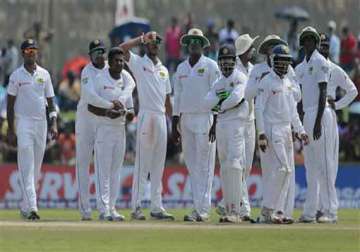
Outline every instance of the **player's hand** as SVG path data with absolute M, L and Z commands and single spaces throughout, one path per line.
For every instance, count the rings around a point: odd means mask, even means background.
M 212 144 L 216 139 L 216 126 L 214 122 L 210 129 L 209 134 L 209 140 Z
M 258 140 L 259 146 L 262 152 L 265 152 L 267 148 L 268 144 L 268 140 L 265 134 L 261 134 L 260 136 L 259 134 L 259 138 Z
M 121 102 L 117 100 L 113 100 L 112 102 L 114 106 L 113 110 L 114 109 L 115 110 L 119 110 L 124 109 L 124 107 Z
M 58 131 L 56 123 L 52 123 L 54 124 L 50 127 L 50 132 L 51 140 L 54 140 L 58 138 Z
M 7 143 L 11 146 L 12 146 L 16 147 L 17 145 L 17 138 L 15 132 L 11 130 L 9 130 L 7 134 Z
M 179 120 L 180 120 L 179 116 L 173 116 L 172 121 L 172 137 L 175 144 L 178 145 L 180 143 L 181 139 L 181 135 L 178 129 Z
M 335 100 L 330 97 L 329 96 L 327 100 L 331 108 L 335 111 L 336 110 L 335 101 Z
M 158 34 L 154 31 L 150 31 L 143 35 L 144 43 L 146 44 L 156 40 L 156 35 Z
M 314 126 L 313 133 L 313 138 L 314 140 L 318 140 L 321 136 L 322 135 L 321 128 L 321 121 L 316 121 Z
M 126 115 L 126 120 L 129 122 L 133 121 L 133 120 L 135 116 L 134 112 L 130 111 L 132 112 L 128 112 Z
M 304 145 L 308 145 L 309 143 L 309 138 L 307 134 L 306 133 L 302 133 L 300 136 L 301 139 L 304 144 Z
M 105 111 L 107 112 L 106 113 L 105 115 L 111 119 L 115 119 L 123 115 L 122 111 L 119 110 L 109 109 Z

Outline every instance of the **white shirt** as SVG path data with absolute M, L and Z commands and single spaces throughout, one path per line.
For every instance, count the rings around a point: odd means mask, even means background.
M 126 109 L 132 109 L 133 107 L 132 93 L 135 87 L 135 82 L 131 76 L 126 70 L 122 70 L 120 77 L 121 78 L 117 80 L 112 78 L 108 70 L 100 73 L 95 77 L 94 82 L 94 92 L 102 98 L 110 102 L 114 100 L 119 100 L 123 104 Z M 104 122 L 114 124 L 120 123 L 124 123 L 125 121 L 124 117 L 120 117 L 116 119 L 112 119 L 105 117 L 99 117 L 100 122 Z
M 339 66 L 328 59 L 328 61 L 330 68 L 330 73 L 329 80 L 327 88 L 327 95 L 331 97 L 331 98 L 335 100 L 336 98 L 336 91 L 337 87 L 339 87 L 344 90 L 345 90 L 345 94 L 342 98 L 335 102 L 335 108 L 338 110 L 342 109 L 348 106 L 356 97 L 358 93 L 357 89 L 355 85 L 344 70 Z
M 246 81 L 247 81 L 249 77 L 251 72 L 252 72 L 253 67 L 252 63 L 248 62 L 248 66 L 247 67 L 243 65 L 243 64 L 239 58 L 238 56 L 236 59 L 236 68 L 242 73 L 246 76 Z M 248 121 L 252 121 L 255 119 L 254 108 L 254 100 L 252 99 L 248 99 L 249 109 Z
M 265 132 L 265 125 L 274 124 L 292 124 L 296 132 L 301 133 L 305 132 L 298 115 L 296 105 L 293 94 L 291 79 L 286 76 L 282 79 L 271 69 L 271 72 L 263 78 L 260 82 L 262 88 L 257 98 L 255 110 L 256 110 L 256 125 L 260 135 Z
M 15 107 L 14 109 L 16 118 L 25 118 L 35 120 L 46 120 L 46 105 L 47 103 L 46 98 L 54 97 L 54 92 L 49 72 L 45 69 L 37 65 L 35 70 L 33 74 L 29 73 L 22 65 L 11 74 L 7 91 L 9 95 L 16 96 Z
M 87 111 L 87 106 L 89 103 L 95 106 L 104 108 L 109 109 L 113 107 L 112 103 L 101 97 L 95 92 L 94 87 L 94 80 L 98 74 L 107 72 L 108 70 L 108 66 L 107 62 L 104 67 L 105 68 L 100 69 L 96 68 L 91 62 L 85 66 L 81 73 L 81 97 L 79 102 L 77 106 L 77 110 L 81 112 Z
M 136 80 L 137 89 L 139 98 L 139 103 L 140 111 L 149 111 L 165 113 L 165 107 L 166 95 L 171 94 L 171 87 L 168 70 L 161 62 L 159 59 L 155 66 L 153 62 L 146 54 L 142 57 L 130 52 L 130 58 L 128 63 L 127 63 L 134 76 Z
M 219 77 L 220 73 L 216 62 L 211 59 L 207 57 L 202 55 L 196 64 L 192 68 L 188 59 L 182 62 L 177 68 L 174 78 L 174 98 L 173 115 L 179 116 L 182 113 L 210 113 L 211 109 L 203 107 L 203 99 L 211 89 L 216 79 Z
M 248 100 L 255 98 L 259 91 L 261 87 L 259 86 L 260 80 L 268 74 L 269 74 L 272 68 L 270 67 L 266 61 L 263 62 L 258 64 L 254 65 L 250 73 L 250 75 L 246 85 L 245 92 L 245 98 Z M 297 103 L 301 100 L 301 92 L 300 87 L 298 83 L 294 69 L 290 66 L 289 65 L 287 76 L 288 77 L 292 80 L 291 83 L 293 84 L 294 98 Z
M 302 88 L 302 94 L 303 108 L 304 112 L 312 111 L 317 110 L 318 106 L 320 92 L 319 89 L 319 83 L 324 82 L 328 83 L 329 75 L 329 65 L 326 59 L 316 50 L 315 50 L 308 61 L 304 58 L 303 62 L 298 65 L 295 70 L 299 83 Z
M 222 102 L 218 116 L 218 121 L 225 121 L 237 119 L 247 119 L 249 107 L 248 109 L 248 101 L 243 101 L 244 97 L 244 92 L 247 78 L 242 73 L 235 69 L 232 74 L 228 78 L 223 75 L 216 81 L 211 89 L 208 93 L 204 100 L 204 105 L 207 109 L 211 109 L 218 104 L 220 100 L 216 94 L 222 91 L 226 91 L 230 92 L 230 96 Z M 240 105 L 238 104 L 242 101 L 242 103 Z

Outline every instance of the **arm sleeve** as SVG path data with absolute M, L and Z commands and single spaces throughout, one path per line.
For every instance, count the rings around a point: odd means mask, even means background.
M 123 91 L 122 89 L 122 93 L 118 99 L 126 108 L 132 108 L 133 106 L 132 94 L 135 87 L 135 82 L 129 73 L 125 72 L 124 77 L 125 87 Z M 123 71 L 125 71 L 124 69 Z
M 209 110 L 210 110 L 219 103 L 219 99 L 216 94 L 216 84 L 214 84 L 214 85 L 205 97 L 203 103 L 203 105 L 204 109 Z
M 257 95 L 258 91 L 258 86 L 259 82 L 256 75 L 256 71 L 251 71 L 250 74 L 249 78 L 246 84 L 244 92 L 244 96 L 246 100 L 251 100 Z
M 297 111 L 297 101 L 296 103 L 295 99 L 290 99 L 289 104 L 291 108 L 291 113 L 292 117 L 291 119 L 291 123 L 295 131 L 296 132 L 301 134 L 305 133 L 305 131 L 302 124 Z
M 220 76 L 220 71 L 217 65 L 213 60 L 212 62 L 210 72 L 210 80 L 209 78 L 210 84 L 210 88 L 212 87 L 215 82 Z
M 329 74 L 330 69 L 328 63 L 324 60 L 325 61 L 319 60 L 318 60 L 315 65 L 314 74 L 315 72 L 316 83 L 328 82 Z
M 130 56 L 128 63 L 127 61 L 128 66 L 130 69 L 134 74 L 136 73 L 138 68 L 139 68 L 139 62 L 141 58 L 141 57 L 134 53 L 130 51 L 129 50 Z
M 353 82 L 346 73 L 342 70 L 343 74 L 341 79 L 339 83 L 335 83 L 337 84 L 343 89 L 346 91 L 345 95 L 339 100 L 336 103 L 335 101 L 335 106 L 336 110 L 340 110 L 346 107 L 355 99 L 358 94 L 357 88 Z
M 237 106 L 244 97 L 244 84 L 239 83 L 233 90 L 228 98 L 224 100 L 220 107 L 222 111 L 224 111 L 233 108 L 233 107 Z
M 173 79 L 174 83 L 173 82 L 174 92 L 174 97 L 173 114 L 175 116 L 180 116 L 180 100 L 182 89 L 181 83 L 179 80 L 179 69 L 175 74 Z
M 294 70 L 290 65 L 289 68 L 288 75 L 292 85 L 293 95 L 294 98 L 297 103 L 301 101 L 302 98 L 301 93 L 300 85 L 298 81 L 297 77 Z
M 264 89 L 257 97 L 255 105 L 255 111 L 256 123 L 256 127 L 258 131 L 259 135 L 265 133 L 264 120 L 264 112 L 265 110 L 268 97 L 268 93 L 267 89 Z
M 55 96 L 53 87 L 50 74 L 49 73 L 45 84 L 46 85 L 45 88 L 45 94 L 46 98 L 54 97 Z
M 89 104 L 99 107 L 109 109 L 113 107 L 113 104 L 105 99 L 98 95 L 95 89 L 95 87 L 97 79 L 93 80 L 92 79 L 87 77 L 83 77 L 81 81 L 81 87 L 83 88 L 83 92 L 84 98 L 86 103 Z
M 15 77 L 12 73 L 9 79 L 9 84 L 7 90 L 7 92 L 8 94 L 13 96 L 17 96 L 18 92 L 18 87 L 19 87 Z
M 171 84 L 169 76 L 166 81 L 166 94 L 171 94 L 172 91 Z

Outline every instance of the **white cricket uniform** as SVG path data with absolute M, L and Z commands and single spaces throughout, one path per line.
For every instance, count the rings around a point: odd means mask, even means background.
M 261 88 L 256 101 L 256 113 L 257 127 L 259 134 L 265 134 L 268 139 L 268 146 L 265 152 L 260 151 L 261 162 L 263 171 L 266 171 L 267 176 L 263 178 L 264 184 L 266 185 L 265 189 L 271 191 L 263 199 L 263 206 L 270 209 L 284 212 L 290 195 L 289 185 L 291 186 L 292 175 L 295 171 L 293 146 L 291 125 L 297 133 L 305 133 L 297 112 L 296 104 L 293 93 L 293 88 L 292 79 L 286 76 L 282 80 L 272 69 L 271 72 L 259 81 Z M 287 217 L 291 217 L 292 213 L 289 213 Z
M 254 99 L 248 99 L 249 109 L 249 113 L 245 129 L 245 144 L 246 162 L 246 166 L 243 172 L 242 194 L 241 207 L 241 216 L 250 216 L 251 212 L 250 202 L 249 201 L 248 190 L 246 181 L 250 173 L 252 167 L 255 148 L 256 136 L 255 122 L 254 107 Z M 253 69 L 253 65 L 249 62 L 247 67 L 242 64 L 241 60 L 237 57 L 236 64 L 236 68 L 248 78 Z
M 37 65 L 34 74 L 29 73 L 22 65 L 11 74 L 7 91 L 8 95 L 16 96 L 15 107 L 16 132 L 17 136 L 18 151 L 17 156 L 21 187 L 23 198 L 21 209 L 24 212 L 37 211 L 37 201 L 36 190 L 46 145 L 47 128 L 46 111 L 46 98 L 54 97 L 54 92 L 49 72 L 43 68 Z
M 95 122 L 96 126 L 95 143 L 95 162 L 96 182 L 97 204 L 99 212 L 108 215 L 115 210 L 115 206 L 119 191 L 120 177 L 120 173 L 123 163 L 125 152 L 125 143 L 126 139 L 125 130 L 125 116 L 113 119 L 103 116 L 96 116 Z M 108 71 L 104 71 L 96 76 L 94 83 L 94 91 L 101 97 L 110 102 L 114 100 L 118 100 L 123 104 L 125 108 L 133 108 L 132 93 L 135 86 L 135 83 L 128 71 L 122 70 L 120 79 L 113 79 Z
M 142 57 L 130 52 L 130 58 L 127 64 L 135 77 L 139 99 L 139 108 L 137 131 L 137 136 L 135 168 L 132 189 L 132 207 L 133 211 L 140 207 L 148 175 L 150 173 L 151 189 L 151 212 L 155 213 L 163 211 L 162 198 L 162 179 L 165 162 L 167 146 L 167 130 L 165 110 L 165 106 L 166 96 L 171 93 L 171 87 L 168 70 L 159 60 L 155 66 L 153 62 L 146 54 Z
M 247 79 L 245 75 L 235 69 L 233 73 L 229 77 L 221 76 L 216 82 L 205 98 L 205 105 L 209 110 L 219 103 L 219 99 L 216 93 L 223 91 L 227 91 L 231 93 L 229 97 L 222 102 L 216 125 L 217 147 L 218 155 L 221 167 L 221 177 L 223 193 L 224 203 L 227 214 L 233 214 L 240 215 L 240 209 L 243 171 L 246 164 L 244 131 L 249 111 L 248 103 L 244 99 L 244 91 Z
M 260 84 L 260 80 L 270 73 L 271 69 L 266 60 L 264 62 L 254 65 L 250 73 L 245 90 L 245 98 L 248 100 L 254 99 L 257 95 L 261 89 Z M 286 207 L 285 206 L 284 216 L 290 218 L 293 212 L 295 199 L 295 173 L 291 173 L 290 185 L 287 199 L 288 199 Z M 291 81 L 293 92 L 294 98 L 296 103 L 301 100 L 301 91 L 293 68 L 289 65 L 288 72 L 286 75 Z M 266 203 L 268 201 L 265 199 L 271 197 L 270 192 L 272 190 L 267 188 L 274 186 L 268 183 L 269 169 L 262 169 L 263 191 L 263 199 Z M 261 167 L 266 167 L 266 165 L 262 163 Z
M 340 110 L 348 106 L 356 97 L 358 93 L 357 89 L 355 85 L 351 79 L 343 69 L 339 66 L 328 59 L 327 60 L 329 64 L 330 68 L 329 80 L 327 88 L 327 96 L 332 98 L 334 101 L 336 98 L 336 89 L 339 87 L 346 92 L 345 93 L 344 96 L 339 99 L 339 100 L 335 102 L 335 110 Z M 317 182 L 318 186 L 317 187 L 317 193 L 320 197 L 319 205 L 320 203 L 320 209 L 322 212 L 325 205 L 326 207 L 327 202 L 322 202 L 323 198 L 320 192 L 320 185 L 318 180 Z M 336 169 L 338 166 L 338 155 L 339 141 L 337 137 L 337 139 L 335 147 L 337 150 L 335 154 L 337 155 L 333 158 L 336 160 Z M 335 175 L 335 177 L 337 173 L 337 169 Z
M 84 216 L 90 216 L 91 212 L 89 184 L 90 177 L 89 172 L 89 167 L 93 154 L 95 142 L 96 130 L 96 125 L 95 120 L 96 116 L 88 111 L 88 104 L 90 103 L 97 107 L 108 108 L 112 108 L 112 103 L 101 97 L 94 91 L 94 80 L 97 74 L 105 72 L 109 69 L 107 64 L 101 69 L 96 68 L 91 62 L 84 67 L 81 73 L 81 97 L 77 107 L 75 128 L 76 138 L 76 176 L 79 193 L 79 207 L 80 213 Z
M 319 97 L 320 92 L 318 83 L 324 82 L 329 83 L 329 64 L 325 58 L 315 49 L 308 62 L 305 57 L 303 62 L 296 67 L 296 74 L 302 89 L 302 93 L 303 109 L 305 113 L 304 118 L 304 126 L 310 140 L 310 144 L 304 147 L 304 154 L 306 171 L 307 187 L 306 198 L 303 215 L 309 218 L 314 218 L 317 210 L 319 198 L 317 193 L 318 181 L 320 185 L 320 193 L 325 203 L 323 211 L 329 216 L 336 218 L 338 204 L 335 185 L 336 174 L 337 170 L 338 144 L 338 136 L 336 116 L 335 112 L 327 105 L 325 109 L 321 121 L 321 128 L 322 136 L 317 140 L 313 140 L 313 132 L 318 109 Z
M 200 216 L 205 216 L 210 213 L 211 203 L 211 191 L 214 172 L 215 160 L 215 143 L 210 143 L 208 134 L 213 122 L 213 115 L 210 109 L 203 107 L 203 99 L 207 94 L 215 81 L 219 76 L 219 70 L 216 62 L 202 55 L 197 63 L 192 67 L 187 59 L 178 66 L 174 79 L 174 104 L 173 115 L 180 116 L 180 126 L 183 150 L 185 162 L 189 172 L 193 197 L 194 208 Z

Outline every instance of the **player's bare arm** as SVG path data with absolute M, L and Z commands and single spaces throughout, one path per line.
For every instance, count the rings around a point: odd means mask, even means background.
M 129 61 L 130 57 L 130 53 L 129 50 L 131 50 L 133 48 L 142 44 L 146 44 L 152 41 L 156 40 L 156 32 L 152 31 L 135 38 L 125 42 L 119 45 L 123 50 L 125 55 L 125 60 L 128 61 Z
M 320 92 L 319 97 L 319 101 L 317 114 L 313 132 L 313 139 L 316 140 L 320 138 L 321 136 L 321 122 L 324 111 L 325 110 L 327 93 L 327 84 L 326 82 L 323 82 L 319 83 L 319 90 Z
M 49 111 L 50 125 L 50 132 L 52 139 L 56 139 L 58 136 L 57 118 L 57 113 L 54 104 L 54 98 L 52 97 L 48 98 L 47 99 L 48 107 Z
M 8 93 L 7 100 L 7 112 L 8 128 L 7 139 L 9 144 L 13 146 L 16 146 L 16 136 L 15 132 L 14 123 L 15 116 L 14 107 L 16 99 L 16 96 L 10 95 Z

